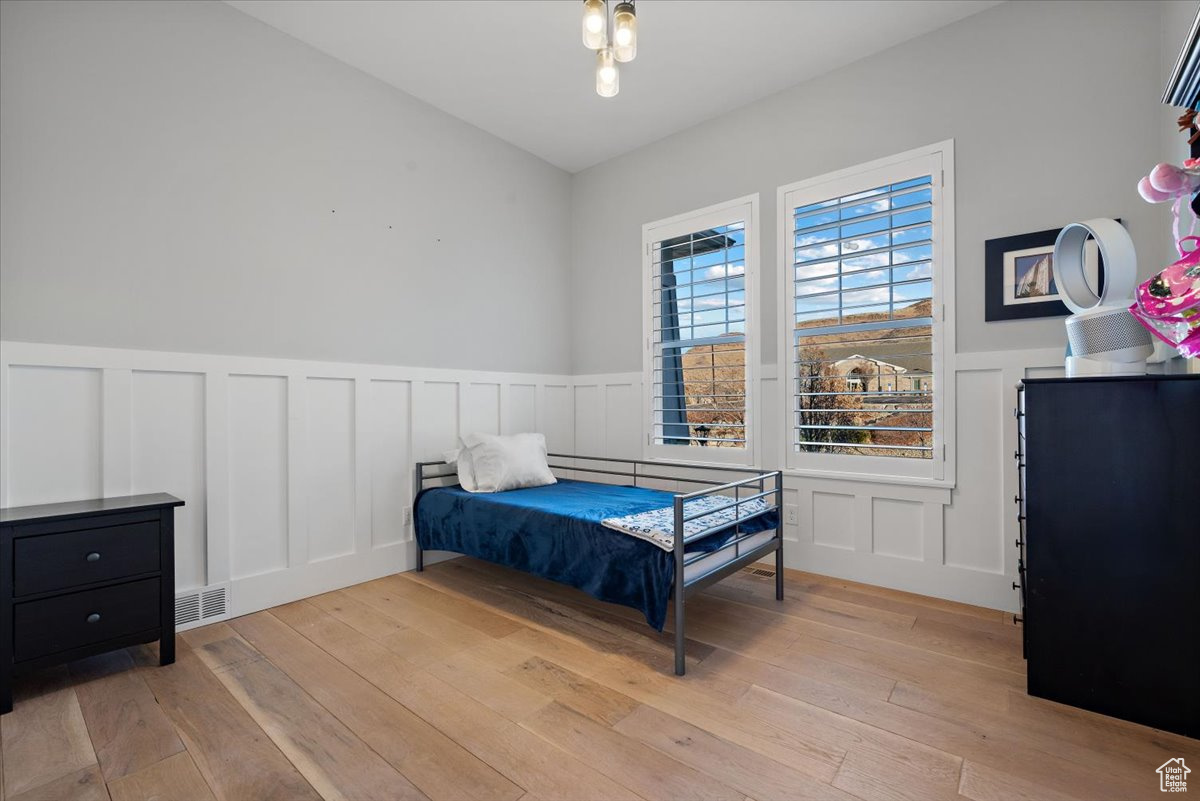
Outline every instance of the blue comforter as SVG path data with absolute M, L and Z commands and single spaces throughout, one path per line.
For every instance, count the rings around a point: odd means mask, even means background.
M 489 494 L 472 494 L 457 486 L 428 489 L 419 496 L 415 506 L 416 536 L 421 549 L 454 551 L 577 587 L 598 599 L 639 609 L 653 628 L 662 631 L 674 578 L 673 555 L 646 541 L 603 527 L 602 520 L 671 506 L 674 496 L 664 491 L 562 479 L 555 485 Z M 732 527 L 688 545 L 689 552 L 714 550 L 734 536 Z M 778 512 L 771 512 L 741 525 L 741 532 L 756 532 L 776 527 Z

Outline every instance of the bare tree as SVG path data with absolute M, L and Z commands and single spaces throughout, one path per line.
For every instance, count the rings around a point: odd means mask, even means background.
M 800 382 L 800 393 L 797 398 L 799 423 L 801 427 L 799 439 L 805 442 L 800 448 L 812 452 L 828 452 L 838 450 L 835 445 L 850 445 L 868 442 L 868 431 L 833 428 L 804 428 L 804 426 L 861 426 L 862 403 L 855 391 L 847 377 L 836 372 L 825 350 L 819 347 L 801 345 L 798 349 L 797 377 Z

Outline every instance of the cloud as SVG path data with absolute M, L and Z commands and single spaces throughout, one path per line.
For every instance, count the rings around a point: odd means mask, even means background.
M 833 277 L 806 281 L 796 287 L 797 298 L 802 298 L 808 295 L 816 294 L 837 289 L 838 285 L 838 280 L 836 276 Z
M 928 245 L 909 248 L 905 251 L 897 251 L 895 254 L 895 262 L 899 264 L 930 259 L 932 255 L 932 247 Z
M 921 264 L 913 266 L 907 273 L 905 273 L 902 280 L 911 280 L 930 277 L 930 269 L 928 264 Z
M 850 290 L 842 294 L 847 305 L 858 306 L 866 304 L 888 304 L 890 295 L 888 286 L 878 287 L 879 288 L 856 290 Z
M 889 210 L 889 202 L 888 198 L 884 198 L 868 203 L 854 205 L 850 210 L 851 215 L 850 220 L 859 216 Z M 843 208 L 845 211 L 847 204 L 843 203 Z
M 745 268 L 743 264 L 726 264 L 706 268 L 698 280 L 708 280 L 726 277 L 736 277 L 744 274 Z
M 801 261 L 805 262 L 822 259 L 826 259 L 838 256 L 839 252 L 837 242 L 820 245 L 821 246 L 807 248 L 796 256 L 798 262 Z
M 844 261 L 852 261 L 852 264 L 846 265 L 847 271 L 856 271 L 873 268 L 888 266 L 889 262 L 889 254 L 886 252 L 854 257 L 847 257 Z

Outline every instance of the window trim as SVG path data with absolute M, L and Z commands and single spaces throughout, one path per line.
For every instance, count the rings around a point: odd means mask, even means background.
M 759 350 L 758 339 L 761 331 L 759 287 L 759 194 L 755 193 L 645 224 L 642 228 L 643 359 L 642 386 L 643 456 L 648 460 L 701 465 L 754 465 L 757 450 L 760 386 Z M 746 369 L 745 448 L 704 448 L 703 458 L 696 452 L 702 449 L 684 446 L 655 444 L 652 439 L 655 425 L 653 370 L 653 280 L 652 248 L 653 242 L 727 224 L 744 219 L 745 303 L 746 330 L 744 335 Z
M 777 187 L 778 345 L 784 468 L 791 475 L 928 486 L 954 487 L 956 473 L 955 432 L 955 248 L 954 143 L 952 139 Z M 932 175 L 938 196 L 935 205 L 933 299 L 934 452 L 930 460 L 864 455 L 811 453 L 794 451 L 794 390 L 797 367 L 792 356 L 794 331 L 794 283 L 789 280 L 793 266 L 788 256 L 792 251 L 792 206 L 805 204 L 792 202 L 788 197 L 797 193 L 812 193 L 806 202 L 817 202 L 905 178 L 887 175 L 887 171 L 900 171 L 911 165 L 911 169 L 901 174 L 909 178 L 924 172 Z

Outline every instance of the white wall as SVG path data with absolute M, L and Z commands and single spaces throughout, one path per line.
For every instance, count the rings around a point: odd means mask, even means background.
M 641 452 L 641 313 L 641 224 L 751 193 L 760 194 L 762 370 L 759 460 L 763 468 L 781 465 L 785 438 L 777 355 L 776 187 L 946 139 L 955 140 L 957 357 L 952 377 L 957 398 L 955 431 L 957 482 L 950 488 L 789 477 L 785 487 L 799 524 L 787 527 L 786 563 L 792 567 L 994 607 L 1016 609 L 1016 560 L 1014 387 L 1023 376 L 1058 373 L 1065 339 L 1062 319 L 984 322 L 984 241 L 1098 216 L 1121 217 L 1127 224 L 1139 249 L 1144 276 L 1158 270 L 1170 250 L 1166 209 L 1141 202 L 1135 184 L 1158 161 L 1173 157 L 1160 98 L 1170 63 L 1187 33 L 1177 20 L 1191 17 L 1178 3 L 1010 3 L 1002 5 L 582 172 L 572 182 L 573 367 L 579 384 L 595 383 L 598 398 L 617 385 L 631 402 L 606 406 L 598 431 L 632 430 L 625 453 Z
M 220 584 L 229 587 L 229 614 L 237 615 L 414 567 L 412 528 L 405 515 L 412 502 L 412 463 L 436 459 L 464 432 L 544 431 L 551 449 L 570 452 L 574 446 L 575 403 L 571 378 L 563 375 L 427 369 L 379 365 L 0 342 L 0 507 L 164 491 L 187 501 L 176 513 L 176 580 L 179 593 Z
M 0 337 L 10 340 L 494 370 L 566 372 L 570 366 L 566 298 L 570 175 L 533 156 L 321 53 L 220 2 L 5 2 L 0 9 Z M 538 309 L 537 325 L 527 322 L 529 308 Z

